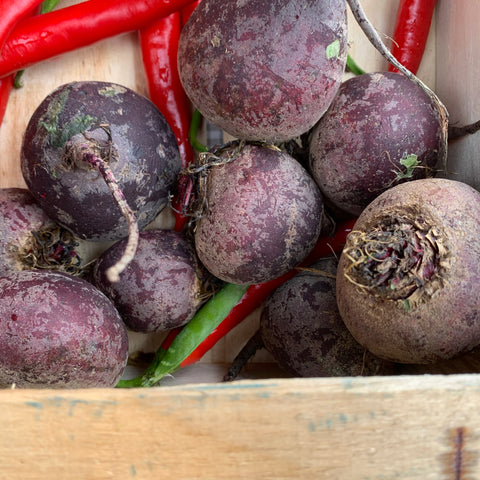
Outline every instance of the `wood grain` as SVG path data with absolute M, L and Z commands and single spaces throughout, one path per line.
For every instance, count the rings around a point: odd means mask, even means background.
M 450 122 L 454 125 L 463 125 L 478 121 L 480 117 L 480 98 L 478 94 L 478 79 L 480 75 L 480 51 L 478 47 L 478 26 L 480 18 L 480 10 L 467 0 L 458 0 L 452 3 L 447 0 L 439 2 L 437 14 L 437 28 L 443 33 L 437 37 L 436 61 L 437 93 L 444 102 L 450 114 Z M 476 133 L 454 142 L 449 147 L 448 170 L 446 177 L 467 183 L 480 190 L 480 174 L 478 148 L 480 133 Z
M 378 480 L 382 479 L 451 480 L 474 478 L 478 467 L 480 414 L 477 407 L 480 400 L 480 377 L 471 375 L 442 377 L 404 377 L 392 381 L 389 377 L 365 379 L 361 378 L 243 381 L 227 386 L 223 384 L 204 384 L 138 390 L 20 391 L 0 391 L 0 420 L 2 424 L 0 479 L 21 480 L 47 479 L 79 480 L 151 478 L 201 479 L 267 479 Z

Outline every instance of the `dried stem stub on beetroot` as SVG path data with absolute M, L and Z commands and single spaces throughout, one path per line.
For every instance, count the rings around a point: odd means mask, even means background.
M 340 312 L 345 323 L 357 341 L 378 356 L 397 362 L 426 364 L 449 359 L 469 351 L 480 344 L 480 300 L 478 293 L 480 282 L 480 223 L 480 193 L 463 182 L 437 178 L 415 180 L 392 187 L 371 202 L 359 217 L 340 257 L 337 279 L 337 298 Z

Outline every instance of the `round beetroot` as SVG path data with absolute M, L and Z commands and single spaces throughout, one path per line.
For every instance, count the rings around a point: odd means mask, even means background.
M 395 186 L 380 195 L 363 211 L 349 236 L 339 262 L 337 281 L 337 299 L 341 315 L 347 327 L 360 344 L 376 355 L 396 362 L 426 364 L 467 352 L 480 343 L 480 297 L 478 293 L 480 286 L 480 193 L 462 182 L 438 178 L 417 180 Z
M 324 196 L 326 202 L 356 217 L 378 195 L 395 184 L 433 175 L 441 151 L 442 135 L 441 123 L 429 97 L 418 86 L 401 74 L 388 72 L 379 72 L 356 76 L 343 83 L 328 110 L 313 130 L 310 142 L 310 169 Z
M 293 375 L 302 377 L 371 375 L 391 373 L 391 364 L 376 357 L 370 353 L 355 340 L 346 327 L 338 311 L 335 290 L 336 259 L 328 258 L 316 262 L 310 271 L 303 271 L 282 285 L 268 298 L 263 307 L 260 320 L 260 332 L 263 344 L 280 366 Z
M 32 388 L 66 388 L 111 387 L 117 383 L 125 369 L 128 355 L 128 339 L 126 329 L 117 311 L 107 297 L 87 281 L 60 272 L 44 271 L 21 271 L 0 277 L 0 367 L 0 384 Z
M 160 332 L 184 325 L 193 317 L 201 302 L 202 283 L 197 274 L 197 263 L 193 248 L 182 233 L 164 230 L 148 230 L 141 233 L 136 254 L 133 260 L 121 274 L 119 282 L 111 283 L 105 273 L 121 256 L 127 240 L 118 241 L 101 255 L 95 265 L 93 275 L 93 283 L 108 296 L 117 308 L 128 328 L 140 332 Z
M 237 152 L 233 146 L 220 153 L 220 161 L 230 159 L 227 163 L 210 167 L 206 185 L 206 213 L 198 220 L 195 231 L 195 247 L 200 260 L 215 277 L 231 283 L 240 284 L 260 283 L 282 275 L 304 259 L 313 247 L 322 228 L 323 203 L 320 191 L 305 169 L 289 155 L 279 150 L 265 146 L 247 144 Z
M 140 229 L 152 221 L 167 203 L 169 192 L 173 189 L 180 167 L 180 156 L 175 136 L 161 113 L 150 100 L 123 86 L 106 82 L 84 81 L 62 85 L 45 98 L 34 112 L 26 128 L 21 153 L 21 167 L 26 184 L 38 202 L 51 218 L 81 238 L 97 241 L 116 240 L 127 236 L 129 229 L 123 214 L 99 171 L 85 162 L 86 155 L 95 155 L 108 165 L 131 210 L 135 212 L 137 222 Z
M 185 90 L 194 104 L 207 119 L 235 137 L 276 143 L 293 138 L 309 130 L 327 109 L 340 84 L 345 67 L 347 46 L 346 4 L 344 0 L 317 1 L 265 0 L 203 0 L 193 13 L 182 31 L 178 53 L 179 73 Z

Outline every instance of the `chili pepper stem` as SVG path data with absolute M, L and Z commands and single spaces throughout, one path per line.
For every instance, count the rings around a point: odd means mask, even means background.
M 347 55 L 347 61 L 346 66 L 348 71 L 349 71 L 355 75 L 359 75 L 364 74 L 367 72 L 358 66 L 358 65 L 350 55 Z
M 192 146 L 197 152 L 207 152 L 208 148 L 199 141 L 197 137 L 201 124 L 203 118 L 200 112 L 196 108 L 192 115 L 192 117 L 189 132 L 189 139 Z
M 259 350 L 265 347 L 264 343 L 262 338 L 260 329 L 258 329 L 250 338 L 234 359 L 230 367 L 227 372 L 223 378 L 223 382 L 230 382 L 236 379 L 239 374 L 248 362 L 255 354 Z

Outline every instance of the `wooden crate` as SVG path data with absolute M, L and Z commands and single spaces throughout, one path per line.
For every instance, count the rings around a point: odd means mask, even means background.
M 393 377 L 294 379 L 284 377 L 265 352 L 257 355 L 240 380 L 229 385 L 219 382 L 229 362 L 256 327 L 259 315 L 253 314 L 199 362 L 165 381 L 161 387 L 141 390 L 92 389 L 67 391 L 10 389 L 0 391 L 0 421 L 3 429 L 0 439 L 0 479 L 52 479 L 79 480 L 148 478 L 205 479 L 295 479 L 384 480 L 405 478 L 419 480 L 461 480 L 479 478 L 480 422 L 477 406 L 480 401 L 480 378 L 475 357 L 425 370 L 405 369 L 405 374 Z M 105 80 L 117 82 L 147 94 L 136 35 L 132 32 L 27 69 L 23 89 L 12 93 L 0 135 L 2 158 L 0 164 L 0 186 L 24 186 L 19 165 L 20 144 L 27 121 L 38 103 L 59 84 L 75 80 Z M 480 118 L 480 103 L 476 93 L 480 55 L 475 35 L 480 14 L 473 0 L 439 0 L 436 16 L 419 76 L 438 93 L 449 109 L 451 122 L 463 124 Z M 451 144 L 449 159 L 450 176 L 479 187 L 480 179 L 472 168 L 478 161 L 476 143 L 479 137 L 473 136 Z M 350 16 L 350 54 L 367 71 L 384 70 L 387 65 L 368 43 Z M 393 27 L 398 0 L 361 0 L 367 14 L 387 43 Z M 137 335 L 131 337 L 131 349 L 154 349 L 160 338 Z M 167 226 L 172 219 L 167 216 L 161 220 Z M 60 6 L 75 2 L 61 1 Z

